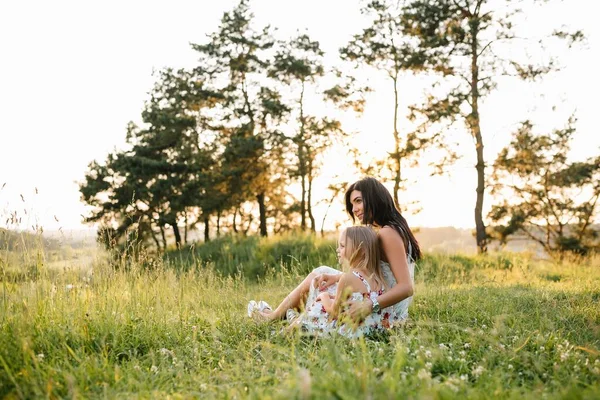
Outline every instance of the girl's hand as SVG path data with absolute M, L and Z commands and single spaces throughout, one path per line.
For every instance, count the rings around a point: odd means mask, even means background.
M 370 315 L 372 311 L 373 303 L 368 298 L 363 301 L 348 301 L 349 308 L 343 313 L 352 321 L 357 324 L 359 324 L 364 321 L 366 317 Z
M 317 298 L 317 301 L 325 301 L 334 299 L 335 297 L 330 294 L 327 292 L 322 292 L 324 293 L 320 293 Z
M 319 289 L 321 291 L 325 290 L 325 289 L 334 284 L 337 283 L 341 274 L 337 274 L 333 275 L 329 274 L 322 274 L 317 276 L 314 280 L 314 287 Z

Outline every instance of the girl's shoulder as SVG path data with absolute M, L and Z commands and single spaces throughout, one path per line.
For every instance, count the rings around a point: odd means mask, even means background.
M 351 271 L 347 271 L 342 274 L 340 279 L 340 283 L 343 282 L 345 286 L 351 288 L 353 292 L 365 292 L 366 290 L 365 286 L 362 280 L 356 275 Z

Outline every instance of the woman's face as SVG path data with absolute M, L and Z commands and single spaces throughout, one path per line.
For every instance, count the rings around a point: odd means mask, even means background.
M 343 230 L 340 234 L 338 241 L 337 254 L 339 263 L 342 264 L 342 262 L 345 258 L 345 245 L 346 237 L 345 230 Z
M 350 201 L 352 205 L 352 212 L 355 217 L 356 217 L 362 224 L 364 219 L 363 218 L 364 214 L 362 194 L 359 190 L 355 190 L 351 192 L 350 197 Z

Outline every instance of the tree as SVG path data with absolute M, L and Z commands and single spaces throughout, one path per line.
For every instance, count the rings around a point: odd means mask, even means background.
M 201 54 L 201 68 L 209 73 L 214 91 L 221 93 L 224 97 L 221 110 L 224 123 L 221 132 L 224 167 L 228 168 L 223 172 L 227 180 L 228 193 L 242 201 L 252 195 L 259 204 L 259 229 L 262 236 L 267 236 L 267 202 L 271 178 L 269 150 L 275 147 L 273 141 L 274 127 L 287 109 L 280 103 L 277 93 L 269 89 L 264 80 L 268 63 L 268 51 L 273 47 L 274 41 L 268 26 L 259 31 L 253 29 L 253 16 L 246 0 L 241 0 L 233 10 L 224 14 L 217 32 L 210 35 L 210 40 L 205 44 L 192 44 L 193 48 Z
M 484 136 L 481 129 L 480 107 L 483 100 L 497 88 L 496 82 L 499 76 L 514 77 L 525 80 L 536 80 L 557 68 L 556 60 L 545 55 L 544 60 L 538 63 L 525 59 L 519 59 L 514 47 L 523 48 L 528 44 L 523 35 L 517 35 L 518 29 L 526 30 L 516 23 L 524 1 L 505 0 L 501 1 L 481 0 L 441 0 L 435 1 L 409 0 L 403 10 L 403 21 L 406 33 L 417 40 L 419 48 L 424 52 L 431 70 L 437 71 L 446 77 L 445 87 L 436 87 L 437 94 L 431 93 L 425 105 L 414 108 L 432 123 L 444 120 L 452 122 L 458 121 L 463 122 L 474 141 L 476 158 L 477 183 L 475 209 L 476 242 L 480 252 L 487 251 L 487 240 L 483 214 L 483 208 L 486 183 L 484 151 Z M 583 38 L 582 32 L 569 33 L 564 31 L 554 31 L 550 37 L 569 40 L 569 45 Z M 537 50 L 545 40 L 530 41 Z M 507 58 L 500 56 L 507 53 Z
M 514 134 L 511 143 L 500 152 L 494 164 L 494 172 L 492 176 L 493 189 L 492 193 L 501 197 L 499 203 L 493 206 L 488 217 L 495 225 L 488 229 L 489 235 L 504 244 L 518 233 L 541 245 L 548 254 L 553 255 L 569 252 L 584 255 L 592 251 L 600 251 L 600 229 L 592 224 L 597 214 L 597 206 L 600 195 L 600 156 L 584 161 L 568 161 L 567 155 L 570 148 L 570 142 L 575 134 L 574 119 L 570 119 L 566 127 L 546 135 L 535 135 L 531 121 L 525 121 Z
M 93 162 L 80 188 L 84 201 L 97 207 L 86 220 L 90 222 L 100 221 L 107 226 L 117 224 L 114 234 L 116 240 L 122 237 L 130 227 L 136 229 L 138 240 L 143 241 L 149 233 L 158 248 L 162 247 L 153 228 L 157 226 L 162 237 L 163 249 L 167 246 L 164 228 L 168 226 L 172 228 L 177 248 L 182 245 L 182 237 L 179 228 L 181 218 L 186 222 L 186 232 L 188 208 L 201 206 L 202 191 L 206 192 L 208 185 L 214 183 L 205 178 L 213 165 L 212 148 L 200 140 L 196 112 L 202 108 L 212 104 L 219 95 L 203 89 L 201 82 L 191 80 L 189 73 L 183 70 L 175 71 L 168 69 L 161 72 L 142 114 L 143 128 L 130 124 L 127 131 L 126 141 L 130 149 L 109 155 L 105 166 Z
M 395 203 L 399 205 L 398 194 L 403 185 L 402 168 L 404 159 L 413 158 L 433 139 L 418 135 L 419 132 L 411 132 L 401 135 L 398 124 L 400 92 L 399 83 L 403 73 L 408 72 L 417 72 L 423 70 L 426 62 L 423 53 L 416 48 L 408 35 L 404 34 L 400 9 L 390 1 L 382 0 L 368 1 L 361 13 L 372 17 L 371 24 L 360 33 L 355 35 L 348 45 L 340 50 L 341 58 L 359 65 L 366 65 L 384 73 L 392 81 L 394 106 L 392 132 L 394 140 L 394 150 L 389 153 L 392 164 L 384 163 L 390 170 L 394 184 L 392 193 Z

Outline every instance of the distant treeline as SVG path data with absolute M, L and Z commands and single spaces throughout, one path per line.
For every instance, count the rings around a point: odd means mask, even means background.
M 32 251 L 40 249 L 49 250 L 57 250 L 61 248 L 61 242 L 55 239 L 46 237 L 41 234 L 14 231 L 0 228 L 0 251 L 4 250 L 9 251 Z
M 473 141 L 476 161 L 475 244 L 484 253 L 492 239 L 505 244 L 512 235 L 523 234 L 550 253 L 568 251 L 584 254 L 599 247 L 597 231 L 592 229 L 600 190 L 600 157 L 573 162 L 565 158 L 575 131 L 572 117 L 562 129 L 538 135 L 531 121 L 523 121 L 507 147 L 500 150 L 493 164 L 484 158 L 481 105 L 496 88 L 497 76 L 528 81 L 539 80 L 559 67 L 558 60 L 546 53 L 542 63 L 520 56 L 524 40 L 529 28 L 516 23 L 525 1 L 452 0 L 424 1 L 368 1 L 362 11 L 371 22 L 339 50 L 339 65 L 327 65 L 319 42 L 304 33 L 290 39 L 277 38 L 270 27 L 256 26 L 248 1 L 242 0 L 231 11 L 225 12 L 217 29 L 202 43 L 191 45 L 199 60 L 193 68 L 160 70 L 141 116 L 143 125 L 129 124 L 126 134 L 127 148 L 110 153 L 105 162 L 92 161 L 80 188 L 83 200 L 94 208 L 86 220 L 102 224 L 100 239 L 109 246 L 138 242 L 165 251 L 170 231 L 178 248 L 189 242 L 189 231 L 202 229 L 205 242 L 223 230 L 246 235 L 323 229 L 327 214 L 318 222 L 313 212 L 315 179 L 319 176 L 325 152 L 336 142 L 344 144 L 353 156 L 356 175 L 372 175 L 393 184 L 392 196 L 402 209 L 398 195 L 406 189 L 407 178 L 425 150 L 436 148 L 446 151 L 434 168 L 439 174 L 458 157 L 451 132 L 464 131 Z M 371 89 L 366 85 L 369 72 L 387 77 L 394 109 L 388 120 L 393 143 L 385 158 L 361 163 L 361 149 L 354 146 L 341 120 L 363 111 Z M 436 82 L 423 103 L 399 109 L 405 79 L 418 79 L 422 73 Z M 554 48 L 562 42 L 569 47 L 585 38 L 581 31 L 556 30 L 541 41 Z M 338 201 L 348 182 L 333 180 L 323 202 L 327 207 Z M 484 222 L 483 208 L 485 193 L 494 193 L 494 207 Z M 400 114 L 408 116 L 411 126 L 399 126 Z M 300 186 L 300 196 L 289 193 L 292 185 Z M 355 67 L 362 67 L 361 74 L 349 74 Z

